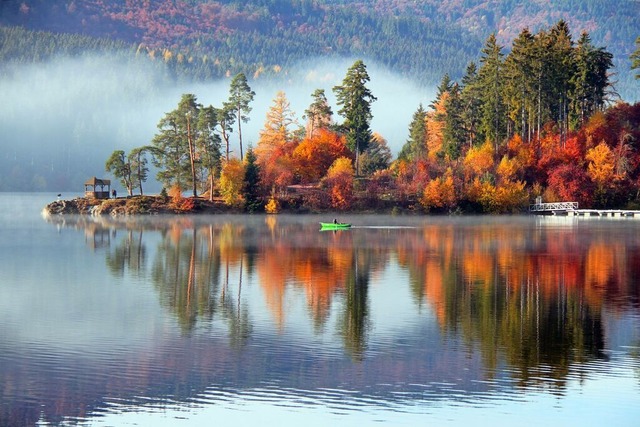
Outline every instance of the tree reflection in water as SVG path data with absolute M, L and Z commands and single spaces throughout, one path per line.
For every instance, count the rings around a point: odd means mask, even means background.
M 227 322 L 231 345 L 241 349 L 252 333 L 252 316 L 241 295 L 247 278 L 255 278 L 263 290 L 264 300 L 279 328 L 283 327 L 287 313 L 286 293 L 292 288 L 305 291 L 309 318 L 317 332 L 324 328 L 335 301 L 343 304 L 337 328 L 345 350 L 356 362 L 365 360 L 371 324 L 369 283 L 391 265 L 409 273 L 409 283 L 396 283 L 411 288 L 415 305 L 430 304 L 444 336 L 461 337 L 470 348 L 480 351 L 488 376 L 498 371 L 501 364 L 509 364 L 522 387 L 533 386 L 542 378 L 554 377 L 558 392 L 564 388 L 569 370 L 591 360 L 605 358 L 603 310 L 638 310 L 639 238 L 626 232 L 613 239 L 610 230 L 578 224 L 570 227 L 538 227 L 529 220 L 511 223 L 443 221 L 414 228 L 380 229 L 353 229 L 345 232 L 319 233 L 315 221 L 285 220 L 281 222 L 275 217 L 185 217 L 147 225 L 127 222 L 104 225 L 110 229 L 125 228 L 125 236 L 107 250 L 106 261 L 112 274 L 150 275 L 163 306 L 176 315 L 183 332 L 188 335 L 199 321 L 207 321 L 217 316 Z M 161 236 L 156 249 L 147 248 L 147 233 Z M 154 254 L 151 265 L 147 265 L 150 252 Z

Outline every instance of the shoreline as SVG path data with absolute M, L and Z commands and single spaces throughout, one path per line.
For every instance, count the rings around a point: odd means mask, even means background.
M 111 199 L 79 198 L 58 200 L 47 204 L 43 209 L 43 214 L 50 216 L 61 215 L 85 215 L 100 216 L 105 215 L 118 216 L 194 214 L 246 214 L 251 213 L 239 207 L 233 207 L 226 204 L 220 199 L 209 200 L 208 198 L 196 197 L 184 197 L 176 201 L 172 198 L 158 195 L 138 195 Z M 397 204 L 377 208 L 355 209 L 344 211 L 340 213 L 368 214 L 372 213 L 387 214 L 427 215 L 427 213 Z M 335 209 L 310 209 L 297 204 L 289 203 L 285 206 L 281 206 L 277 213 L 288 214 L 310 214 L 336 212 Z M 263 209 L 252 213 L 266 213 Z

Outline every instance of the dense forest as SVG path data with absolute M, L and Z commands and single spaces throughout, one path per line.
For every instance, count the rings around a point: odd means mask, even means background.
M 508 46 L 522 29 L 527 28 L 534 32 L 552 25 L 560 19 L 566 20 L 575 31 L 587 30 L 598 45 L 605 46 L 614 56 L 619 90 L 626 99 L 634 93 L 629 71 L 629 59 L 637 33 L 637 3 L 624 1 L 615 5 L 603 0 L 540 1 L 523 4 L 513 0 L 496 3 L 488 0 L 444 1 L 374 0 L 370 1 L 262 0 L 252 2 L 197 0 L 148 0 L 143 2 L 90 0 L 5 0 L 0 5 L 0 25 L 36 31 L 31 35 L 4 32 L 0 49 L 0 60 L 37 61 L 51 55 L 72 51 L 82 44 L 91 51 L 101 44 L 89 38 L 108 39 L 128 43 L 137 54 L 164 61 L 175 74 L 201 79 L 235 75 L 238 71 L 252 77 L 285 73 L 301 61 L 313 56 L 356 57 L 378 62 L 425 84 L 434 84 L 444 72 L 460 79 L 468 62 L 476 57 L 488 34 L 496 33 L 499 44 Z M 81 35 L 85 38 L 66 37 L 53 42 L 47 32 L 58 35 Z

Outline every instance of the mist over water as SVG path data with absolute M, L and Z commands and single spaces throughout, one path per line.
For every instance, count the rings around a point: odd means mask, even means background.
M 126 61 L 116 56 L 88 56 L 77 58 L 65 58 L 38 65 L 12 65 L 0 80 L 0 130 L 0 190 L 82 190 L 82 183 L 90 176 L 109 177 L 104 171 L 104 162 L 115 149 L 127 150 L 150 143 L 157 130 L 157 124 L 164 114 L 176 108 L 182 94 L 193 93 L 203 105 L 221 106 L 228 97 L 230 78 L 206 83 L 177 83 L 166 75 L 161 65 L 139 61 Z M 276 80 L 268 77 L 248 78 L 252 90 L 256 93 L 249 122 L 243 125 L 243 138 L 245 145 L 256 144 L 267 113 L 278 91 L 283 90 L 300 125 L 304 125 L 303 114 L 312 101 L 311 95 L 315 89 L 324 89 L 334 112 L 334 120 L 341 121 L 332 88 L 341 83 L 348 69 L 356 59 L 319 59 L 302 63 Z M 371 81 L 367 85 L 378 100 L 372 104 L 372 131 L 381 134 L 387 141 L 395 156 L 408 138 L 408 125 L 419 104 L 428 105 L 434 97 L 435 88 L 421 88 L 390 70 L 365 60 Z M 151 175 L 147 187 L 152 192 L 160 189 Z M 237 152 L 237 131 L 232 136 L 232 148 Z M 7 183 L 23 182 L 22 188 L 8 188 Z

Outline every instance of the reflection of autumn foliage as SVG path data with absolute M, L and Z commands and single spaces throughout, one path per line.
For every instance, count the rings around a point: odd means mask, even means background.
M 604 304 L 615 304 L 616 296 L 628 295 L 629 290 L 620 286 L 629 282 L 627 264 L 632 261 L 623 242 L 612 245 L 606 237 L 584 239 L 586 231 L 579 233 L 572 229 L 544 228 L 538 232 L 524 227 L 495 225 L 487 227 L 454 229 L 442 227 L 427 227 L 423 236 L 406 236 L 398 240 L 398 257 L 400 265 L 406 265 L 415 281 L 424 285 L 413 289 L 428 300 L 444 330 L 461 330 L 466 337 L 478 343 L 489 367 L 496 366 L 500 357 L 506 357 L 508 362 L 518 368 L 524 384 L 533 382 L 539 367 L 550 366 L 559 377 L 566 376 L 570 364 L 583 358 L 600 357 L 603 341 L 600 313 Z

